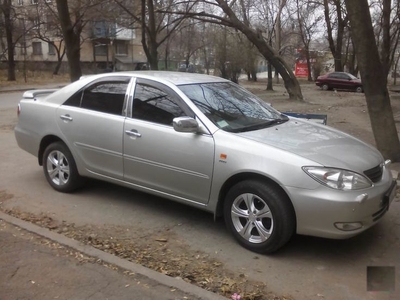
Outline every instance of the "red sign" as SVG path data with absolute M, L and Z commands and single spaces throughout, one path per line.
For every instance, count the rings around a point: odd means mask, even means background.
M 308 77 L 309 72 L 307 64 L 306 56 L 303 50 L 301 49 L 296 49 L 296 57 L 295 72 L 295 76 L 298 77 Z
M 308 77 L 309 72 L 308 71 L 307 63 L 302 63 L 296 62 L 295 69 L 295 76 L 298 77 Z

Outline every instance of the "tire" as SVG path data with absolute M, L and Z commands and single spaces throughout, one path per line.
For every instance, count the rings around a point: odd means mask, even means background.
M 321 86 L 322 90 L 327 91 L 329 90 L 329 85 L 328 84 L 324 84 Z
M 356 88 L 356 92 L 358 93 L 362 93 L 363 92 L 363 88 L 360 86 Z
M 82 178 L 78 173 L 75 161 L 71 153 L 68 148 L 64 143 L 60 142 L 56 142 L 49 145 L 45 150 L 43 156 L 43 168 L 45 176 L 49 184 L 56 190 L 60 192 L 67 193 L 72 192 L 82 185 Z
M 284 192 L 267 183 L 253 180 L 246 180 L 237 184 L 230 189 L 225 199 L 224 206 L 224 216 L 226 224 L 228 228 L 239 243 L 244 247 L 252 251 L 260 253 L 272 253 L 276 251 L 286 244 L 295 232 L 295 213 L 288 197 Z M 253 207 L 253 212 L 248 210 L 248 206 Z

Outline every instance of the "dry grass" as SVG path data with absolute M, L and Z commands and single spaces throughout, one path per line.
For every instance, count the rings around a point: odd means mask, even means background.
M 39 70 L 35 71 L 26 71 L 26 82 L 23 72 L 19 71 L 16 71 L 16 81 L 8 81 L 7 74 L 7 70 L 0 70 L 0 87 L 14 86 L 18 85 L 31 84 L 43 84 L 56 83 L 67 82 L 70 80 L 68 74 L 54 75 L 53 76 L 52 72 Z

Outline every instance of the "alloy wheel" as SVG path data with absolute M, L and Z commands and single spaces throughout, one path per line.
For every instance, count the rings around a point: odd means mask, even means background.
M 67 184 L 70 177 L 70 168 L 69 163 L 65 155 L 60 151 L 55 150 L 50 152 L 47 158 L 46 166 L 47 168 L 47 172 L 51 180 L 55 185 L 60 186 Z
M 233 225 L 236 230 L 242 238 L 251 243 L 261 243 L 266 241 L 271 235 L 274 228 L 274 222 L 272 214 L 268 206 L 265 201 L 256 195 L 251 193 L 246 193 L 238 196 L 233 202 L 231 209 L 231 217 Z

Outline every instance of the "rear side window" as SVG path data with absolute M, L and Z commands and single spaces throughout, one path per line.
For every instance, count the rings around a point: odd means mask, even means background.
M 110 81 L 112 82 L 98 82 L 75 94 L 66 101 L 64 105 L 79 107 L 95 111 L 112 114 L 118 115 L 122 115 L 125 98 L 126 91 L 128 86 L 128 82 Z

